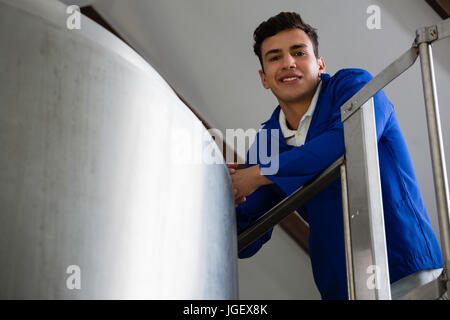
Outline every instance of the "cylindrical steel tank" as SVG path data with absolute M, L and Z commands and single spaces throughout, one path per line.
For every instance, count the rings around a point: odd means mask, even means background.
M 79 30 L 73 22 L 76 16 L 57 0 L 0 0 L 0 299 L 237 299 L 237 252 L 233 194 L 228 171 L 212 138 L 156 71 L 123 42 L 82 15 Z

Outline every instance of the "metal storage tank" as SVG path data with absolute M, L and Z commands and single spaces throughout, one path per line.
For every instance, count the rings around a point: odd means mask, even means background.
M 88 18 L 81 16 L 80 29 L 67 28 L 72 13 L 61 3 L 55 0 L 0 0 L 0 285 L 0 299 L 237 299 L 237 254 L 234 203 L 230 178 L 217 147 L 198 119 L 186 107 L 156 71 L 127 45 Z

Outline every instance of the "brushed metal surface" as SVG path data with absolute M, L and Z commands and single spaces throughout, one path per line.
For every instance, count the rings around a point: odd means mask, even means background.
M 224 164 L 207 164 L 199 157 L 207 151 L 218 151 L 212 139 L 192 113 L 186 108 L 156 71 L 121 41 L 85 17 L 81 21 L 81 30 L 68 30 L 66 7 L 57 1 L 0 0 L 0 299 L 237 299 L 237 246 L 233 195 L 228 171 Z M 76 275 L 82 288 L 71 288 L 69 284 Z M 80 273 L 71 273 L 73 265 L 78 266 Z
M 344 123 L 345 152 L 349 211 L 350 217 L 351 249 L 351 254 L 353 262 L 353 275 L 355 299 L 360 300 L 391 300 L 388 262 L 384 224 L 384 217 L 378 157 L 378 150 L 373 97 L 371 98 L 349 118 Z

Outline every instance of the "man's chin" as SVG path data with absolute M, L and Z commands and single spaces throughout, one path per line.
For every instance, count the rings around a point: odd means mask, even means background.
M 305 95 L 303 94 L 298 94 L 299 93 L 295 94 L 283 95 L 277 96 L 278 100 L 278 101 L 283 102 L 286 104 L 298 103 L 305 99 Z

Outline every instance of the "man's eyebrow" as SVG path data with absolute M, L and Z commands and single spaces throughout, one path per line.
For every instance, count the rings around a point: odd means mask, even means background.
M 307 48 L 307 45 L 303 43 L 299 43 L 299 44 L 292 45 L 290 48 L 290 50 L 302 49 Z M 268 51 L 267 51 L 264 56 L 265 57 L 269 56 L 268 55 L 282 52 L 282 50 L 280 49 L 273 49 Z
M 290 47 L 290 50 L 301 49 L 307 48 L 307 45 L 303 43 L 299 43 L 301 44 L 296 44 Z
M 278 53 L 279 53 L 283 50 L 279 49 L 274 49 L 267 51 L 264 56 L 265 57 L 266 57 L 271 54 Z

